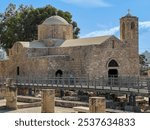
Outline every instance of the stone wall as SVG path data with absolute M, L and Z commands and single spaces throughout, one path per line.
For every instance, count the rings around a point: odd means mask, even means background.
M 109 60 L 110 62 L 113 58 L 117 62 L 119 66 L 117 69 L 120 76 L 129 76 L 127 75 L 136 76 L 134 75 L 138 76 L 139 74 L 139 60 L 137 56 L 131 57 L 126 48 L 126 44 L 122 42 L 114 37 L 112 37 L 104 43 L 100 45 L 88 46 L 69 47 L 57 48 L 49 48 L 49 54 L 52 55 L 57 55 L 61 54 L 64 55 L 68 55 L 68 59 L 66 61 L 64 60 L 58 60 L 61 62 L 59 62 L 56 60 L 54 60 L 48 63 L 53 65 L 53 68 L 51 65 L 50 69 L 52 67 L 54 72 L 56 72 L 58 68 L 59 69 L 60 69 L 67 72 L 64 73 L 69 73 L 74 75 L 79 76 L 85 75 L 91 77 L 89 78 L 94 78 L 108 75 L 108 70 L 109 70 L 108 66 Z M 114 47 L 112 47 L 112 41 L 114 41 Z M 59 63 L 59 67 L 58 65 Z
M 72 47 L 68 47 L 45 48 L 30 48 L 22 50 L 22 52 L 14 53 L 11 55 L 9 60 L 5 61 L 1 61 L 0 64 L 1 76 L 6 75 L 10 76 L 15 77 L 17 73 L 17 67 L 19 67 L 19 71 L 20 71 L 19 75 L 22 76 L 29 76 L 33 75 L 38 76 L 43 76 L 54 77 L 56 73 L 57 70 L 61 70 L 63 72 L 63 76 L 70 76 L 68 75 L 77 76 L 88 76 L 91 78 L 97 78 L 103 76 L 107 76 L 109 68 L 108 67 L 108 63 L 113 59 L 118 63 L 119 67 L 117 68 L 118 72 L 118 75 L 122 76 L 126 76 L 130 75 L 134 76 L 139 74 L 139 60 L 137 55 L 135 55 L 131 57 L 130 54 L 126 48 L 126 44 L 122 42 L 114 37 L 113 37 L 103 43 L 103 44 L 98 45 Z M 112 47 L 112 41 L 114 41 L 114 47 Z
M 49 39 L 47 38 L 62 39 L 71 39 L 73 38 L 73 34 L 72 31 L 73 33 L 72 25 L 48 25 L 42 24 L 38 26 L 38 40 Z

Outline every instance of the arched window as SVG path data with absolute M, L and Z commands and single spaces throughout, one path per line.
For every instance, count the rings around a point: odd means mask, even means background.
M 108 67 L 119 67 L 118 63 L 114 60 L 111 60 L 108 65 Z
M 135 23 L 133 21 L 131 24 L 131 29 L 132 31 L 135 27 Z
M 133 21 L 131 24 L 131 34 L 130 35 L 131 39 L 135 38 L 135 23 Z
M 123 23 L 122 26 L 122 39 L 125 39 L 125 23 Z

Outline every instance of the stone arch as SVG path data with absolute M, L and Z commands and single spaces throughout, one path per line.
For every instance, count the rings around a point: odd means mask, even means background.
M 109 60 L 109 61 L 107 65 L 108 69 L 108 77 L 118 77 L 118 69 L 119 65 L 117 61 L 113 59 Z
M 116 60 L 113 59 L 108 62 L 108 67 L 119 67 L 119 66 Z

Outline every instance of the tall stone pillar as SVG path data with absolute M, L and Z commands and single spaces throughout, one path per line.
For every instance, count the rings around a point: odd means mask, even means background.
M 54 112 L 55 104 L 55 90 L 53 89 L 43 89 L 42 92 L 42 105 L 41 112 L 44 113 L 54 113 L 55 111 Z
M 89 109 L 90 113 L 105 113 L 106 111 L 106 104 L 105 97 L 90 97 L 89 100 Z
M 18 87 L 14 86 L 14 80 L 10 78 L 9 78 L 7 79 L 6 80 L 6 92 L 5 96 L 6 100 L 6 107 L 10 109 L 17 109 L 17 88 Z

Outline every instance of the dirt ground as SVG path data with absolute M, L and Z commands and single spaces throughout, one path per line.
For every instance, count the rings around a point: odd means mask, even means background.
M 26 108 L 14 110 L 9 110 L 2 106 L 5 106 L 6 102 L 5 100 L 0 100 L 0 113 L 41 113 L 41 107 L 36 107 Z M 75 111 L 71 108 L 56 107 L 55 108 L 55 112 L 58 113 L 74 113 Z

